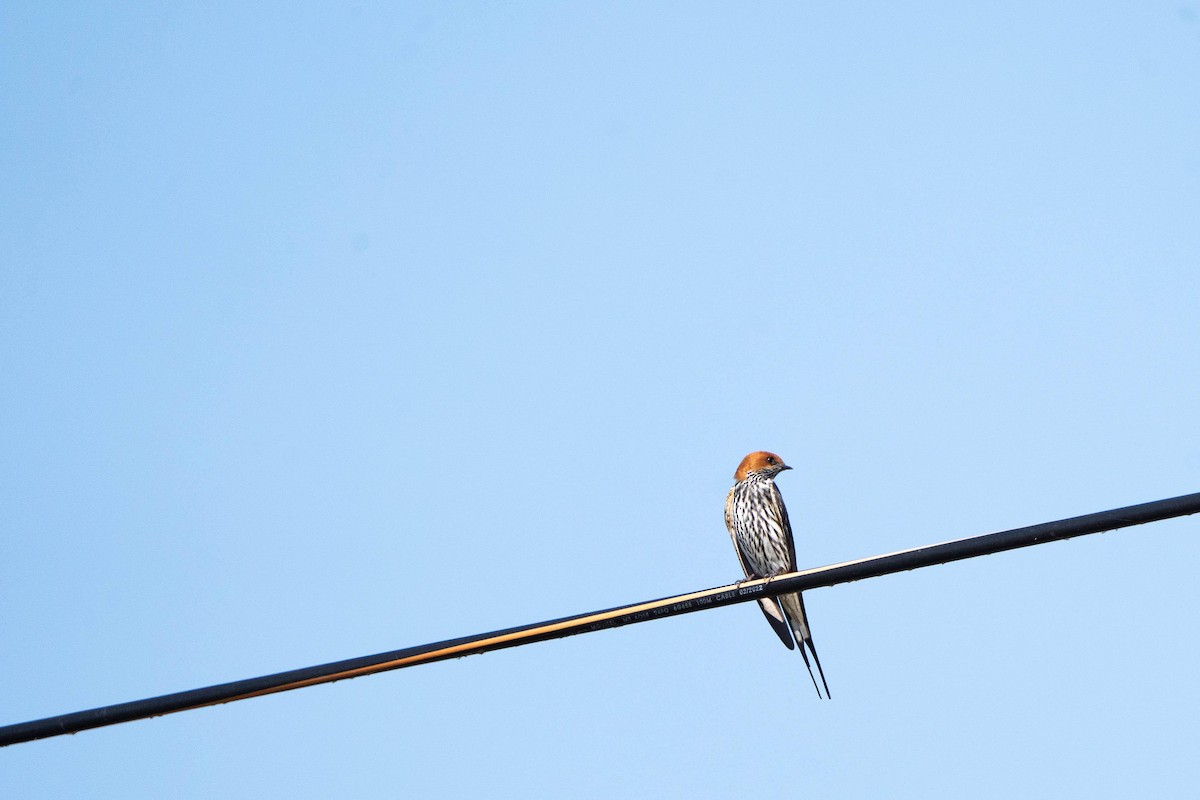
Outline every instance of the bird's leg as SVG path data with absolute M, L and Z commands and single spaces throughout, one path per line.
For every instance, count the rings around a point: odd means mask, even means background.
M 742 579 L 738 581 L 734 584 L 736 588 L 740 589 L 744 584 L 749 582 L 761 579 L 761 576 L 756 576 L 748 575 Z
M 780 574 L 783 574 L 779 572 L 774 572 L 769 575 L 765 576 L 765 583 L 763 587 L 764 591 L 769 588 L 770 583 Z

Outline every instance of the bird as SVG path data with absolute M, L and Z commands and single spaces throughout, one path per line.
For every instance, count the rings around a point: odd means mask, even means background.
M 793 536 L 785 504 L 773 479 L 782 472 L 791 469 L 780 456 L 768 451 L 757 451 L 744 456 L 734 475 L 735 481 L 726 498 L 725 521 L 743 570 L 747 579 L 770 578 L 783 573 L 796 571 L 797 566 Z M 829 690 L 812 638 L 801 593 L 797 592 L 771 598 L 761 598 L 758 602 L 769 623 L 788 649 L 798 646 L 819 697 L 823 696 L 815 678 L 819 674 L 827 699 Z M 808 655 L 809 651 L 816 666 L 816 674 Z

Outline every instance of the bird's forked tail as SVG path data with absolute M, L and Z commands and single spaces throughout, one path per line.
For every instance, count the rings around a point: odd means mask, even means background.
M 829 689 L 811 635 L 801 594 L 796 593 L 779 596 L 779 600 L 793 631 L 798 647 L 810 674 L 819 697 L 822 697 L 821 690 L 817 683 L 816 674 L 820 675 L 821 683 L 824 687 L 824 698 L 830 698 Z M 816 664 L 817 673 L 813 673 L 813 667 L 808 655 L 810 651 L 812 656 L 812 662 Z

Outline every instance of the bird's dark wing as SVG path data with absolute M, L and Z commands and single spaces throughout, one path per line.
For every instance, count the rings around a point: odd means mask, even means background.
M 770 486 L 773 502 L 772 507 L 779 512 L 780 522 L 788 548 L 789 560 L 789 571 L 797 571 L 797 562 L 793 535 L 788 516 L 787 510 L 778 487 L 772 482 Z
M 779 602 L 774 598 L 762 598 L 757 601 L 768 622 L 784 644 L 789 649 L 793 649 L 794 645 L 792 633 Z M 725 521 L 741 566 L 746 577 L 751 578 L 756 577 L 751 574 L 735 533 L 732 508 L 735 489 L 731 489 L 726 499 L 725 512 Z M 784 524 L 786 528 L 786 510 L 784 510 Z M 778 504 L 782 509 L 782 501 Z M 795 558 L 793 553 L 792 559 L 794 563 Z
M 816 678 L 819 674 L 825 693 L 824 697 L 829 697 L 829 690 L 811 634 L 801 593 L 779 596 L 780 606 L 784 611 L 792 627 L 796 644 L 799 648 L 820 698 L 821 690 L 817 685 Z M 795 572 L 797 568 L 794 540 L 786 508 L 777 486 L 772 483 L 773 507 L 778 511 L 782 528 L 788 548 L 789 570 Z M 813 673 L 813 665 L 809 660 L 808 653 L 812 654 L 812 661 L 816 666 L 816 674 Z

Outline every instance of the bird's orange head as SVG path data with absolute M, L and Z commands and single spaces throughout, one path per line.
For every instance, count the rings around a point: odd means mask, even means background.
M 781 457 L 768 451 L 758 451 L 749 454 L 743 458 L 734 475 L 736 481 L 743 481 L 752 473 L 759 473 L 772 478 L 783 470 L 793 469 L 786 465 Z

